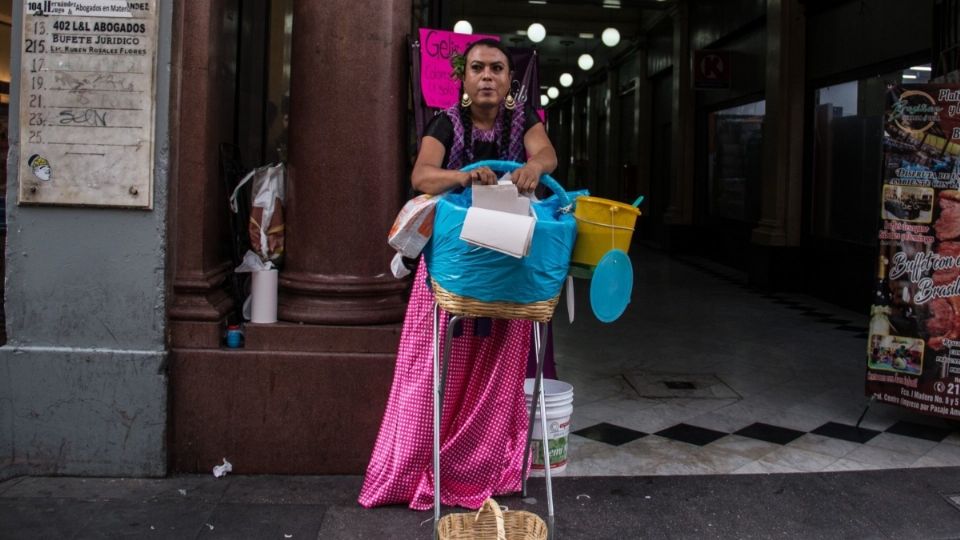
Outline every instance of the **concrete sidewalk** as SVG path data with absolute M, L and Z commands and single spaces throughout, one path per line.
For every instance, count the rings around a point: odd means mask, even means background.
M 860 538 L 933 539 L 960 538 L 960 467 L 826 473 L 708 476 L 578 477 L 554 479 L 556 518 L 554 539 L 721 538 Z M 361 477 L 231 476 L 218 479 L 207 475 L 148 479 L 92 479 L 56 477 L 20 477 L 0 483 L 0 539 L 81 538 L 377 539 L 431 539 L 431 512 L 415 512 L 399 506 L 366 510 L 355 503 Z M 526 503 L 516 496 L 498 498 L 503 505 L 547 515 L 542 480 L 533 478 L 531 497 Z

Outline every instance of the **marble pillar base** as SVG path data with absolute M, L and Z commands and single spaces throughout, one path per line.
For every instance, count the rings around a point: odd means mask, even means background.
M 396 279 L 391 276 L 375 278 L 336 276 L 283 272 L 280 278 L 280 289 L 278 301 L 278 318 L 283 321 L 316 324 L 382 324 L 402 321 L 406 307 L 405 293 L 409 281 Z

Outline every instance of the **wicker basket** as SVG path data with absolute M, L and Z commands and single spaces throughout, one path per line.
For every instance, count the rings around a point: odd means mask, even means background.
M 464 316 L 542 322 L 550 322 L 558 302 L 564 281 L 569 270 L 569 259 L 576 239 L 576 222 L 568 213 L 572 207 L 572 202 L 563 187 L 547 174 L 540 177 L 541 184 L 549 188 L 556 196 L 541 202 L 552 218 L 540 217 L 534 230 L 530 254 L 518 260 L 489 250 L 480 250 L 459 238 L 462 226 L 472 202 L 471 198 L 457 199 L 458 195 L 443 196 L 438 201 L 434 220 L 444 224 L 442 235 L 438 231 L 436 223 L 431 241 L 423 251 L 431 277 L 430 284 L 438 305 L 449 313 Z M 467 172 L 483 166 L 498 172 L 509 172 L 521 167 L 521 163 L 507 161 L 487 160 L 466 166 L 460 171 Z M 502 284 L 513 284 L 514 290 L 501 289 Z
M 455 294 L 446 290 L 431 278 L 431 283 L 437 304 L 448 313 L 473 317 L 487 317 L 499 319 L 524 320 L 547 323 L 551 320 L 560 296 L 559 294 L 554 298 L 542 301 L 524 304 L 507 302 L 486 302 Z
M 449 514 L 440 519 L 438 526 L 439 540 L 547 540 L 548 530 L 544 521 L 538 515 L 525 511 L 503 511 L 494 499 L 488 497 L 476 514 L 470 512 Z

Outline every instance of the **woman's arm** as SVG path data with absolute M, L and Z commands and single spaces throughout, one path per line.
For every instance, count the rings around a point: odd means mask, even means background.
M 553 172 L 557 165 L 557 158 L 555 150 L 550 142 L 543 124 L 537 123 L 527 131 L 524 137 L 524 146 L 529 158 L 524 166 L 512 173 L 512 179 L 520 191 L 528 192 L 532 191 L 537 187 L 541 174 Z
M 492 184 L 496 184 L 496 176 L 490 168 L 483 167 L 467 173 L 445 169 L 441 167 L 445 153 L 444 145 L 436 138 L 429 136 L 424 136 L 421 141 L 421 147 L 411 175 L 411 183 L 416 191 L 434 195 L 443 193 L 458 186 L 465 186 L 473 182 Z

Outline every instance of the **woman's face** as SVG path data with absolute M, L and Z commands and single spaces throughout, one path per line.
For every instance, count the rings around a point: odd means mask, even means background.
M 471 49 L 466 60 L 466 66 L 464 80 L 464 90 L 478 107 L 492 107 L 499 106 L 509 92 L 511 80 L 508 61 L 505 55 L 497 48 L 479 45 Z

